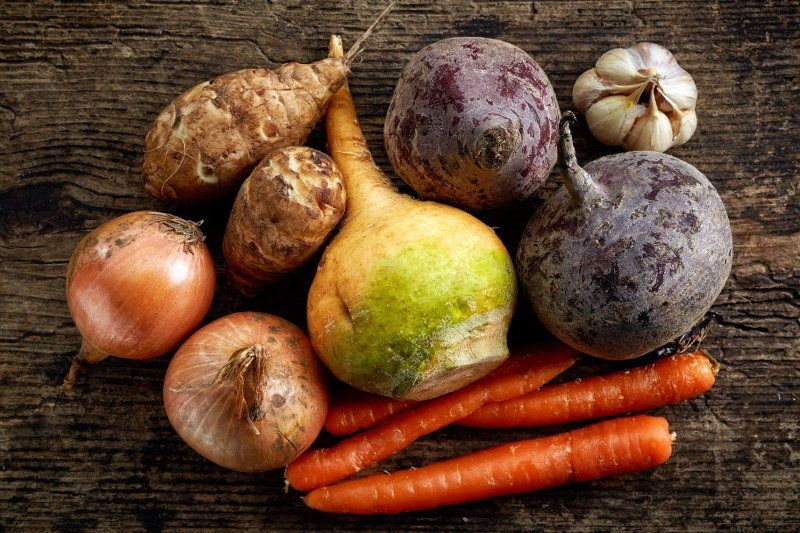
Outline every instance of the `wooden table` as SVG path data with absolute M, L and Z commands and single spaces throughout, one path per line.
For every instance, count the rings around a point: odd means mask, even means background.
M 664 528 L 685 529 L 800 529 L 800 405 L 800 323 L 800 201 L 798 117 L 800 113 L 800 4 L 796 1 L 749 2 L 633 1 L 403 1 L 371 41 L 353 73 L 352 84 L 363 125 L 378 161 L 389 171 L 381 139 L 383 117 L 401 69 L 417 50 L 439 39 L 456 35 L 496 36 L 518 45 L 533 55 L 548 72 L 564 109 L 569 107 L 571 84 L 604 50 L 645 40 L 666 44 L 694 76 L 700 91 L 698 132 L 688 144 L 671 152 L 700 168 L 716 185 L 727 205 L 734 233 L 735 257 L 732 275 L 715 308 L 724 318 L 705 344 L 724 363 L 716 386 L 707 396 L 664 410 L 678 436 L 672 460 L 650 473 L 397 517 L 330 517 L 307 510 L 296 493 L 284 494 L 281 471 L 249 476 L 222 470 L 190 451 L 171 429 L 161 406 L 161 382 L 169 358 L 140 362 L 107 359 L 68 394 L 58 387 L 80 340 L 63 299 L 66 262 L 80 237 L 107 219 L 135 209 L 165 208 L 145 195 L 139 180 L 143 137 L 158 111 L 185 88 L 226 71 L 293 61 L 311 62 L 324 54 L 328 32 L 342 32 L 349 43 L 370 23 L 383 2 L 279 0 L 240 2 L 211 1 L 17 2 L 0 3 L 0 501 L 0 526 L 4 529 L 87 529 L 148 530 L 225 527 L 292 530 L 421 529 L 447 530 Z M 538 433 L 527 430 L 496 432 L 451 428 L 424 439 L 384 466 L 389 469 L 420 464 Z M 251 301 L 234 298 L 223 282 L 210 317 L 248 308 L 275 312 L 301 324 L 312 264 L 303 274 Z M 181 213 L 202 219 L 220 269 L 219 237 L 229 205 L 221 205 L 211 213 Z M 608 152 L 581 125 L 575 133 L 580 159 L 587 161 Z M 497 224 L 509 240 L 527 218 L 530 205 Z M 537 196 L 546 198 L 558 184 L 555 174 Z M 525 339 L 525 305 L 514 338 Z M 310 141 L 321 147 L 321 133 Z

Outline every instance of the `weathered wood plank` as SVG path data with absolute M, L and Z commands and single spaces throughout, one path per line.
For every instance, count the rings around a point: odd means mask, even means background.
M 568 107 L 572 82 L 606 49 L 647 39 L 673 48 L 683 66 L 693 74 L 700 90 L 699 131 L 689 143 L 671 152 L 697 166 L 715 183 L 728 207 L 736 241 L 734 272 L 715 309 L 726 316 L 706 345 L 725 363 L 716 388 L 703 398 L 663 410 L 679 435 L 672 461 L 651 473 L 411 515 L 365 518 L 323 516 L 306 510 L 295 493 L 283 494 L 280 472 L 249 476 L 223 471 L 188 450 L 170 428 L 161 405 L 160 385 L 167 359 L 143 362 L 105 361 L 71 394 L 57 388 L 79 340 L 64 301 L 64 269 L 73 247 L 86 232 L 108 218 L 129 210 L 161 207 L 143 194 L 139 181 L 142 136 L 159 110 L 184 88 L 220 73 L 244 67 L 313 60 L 324 54 L 328 32 L 342 32 L 351 42 L 379 11 L 379 3 L 357 0 L 335 2 L 292 0 L 245 1 L 5 2 L 0 5 L 0 516 L 0 524 L 10 529 L 159 529 L 233 527 L 248 529 L 497 529 L 722 528 L 800 528 L 800 470 L 798 384 L 800 377 L 800 145 L 796 123 L 800 102 L 799 2 L 592 1 L 402 1 L 355 66 L 351 83 L 365 130 L 378 161 L 389 171 L 382 145 L 382 122 L 395 82 L 406 62 L 421 47 L 445 36 L 474 34 L 501 37 L 532 53 L 550 75 L 563 108 Z M 418 442 L 405 454 L 386 463 L 387 468 L 416 465 L 535 433 L 527 431 L 494 432 L 451 428 Z M 240 308 L 273 311 L 302 325 L 310 267 L 306 272 L 258 300 L 237 300 L 220 287 L 212 318 Z M 510 245 L 530 212 L 530 207 L 493 219 Z M 224 204 L 213 214 L 204 213 L 210 244 L 220 267 L 219 236 L 228 209 Z M 580 158 L 588 160 L 609 152 L 579 127 L 575 134 Z M 530 337 L 523 308 L 512 333 L 517 342 Z M 544 198 L 559 184 L 553 178 L 537 195 Z M 317 132 L 311 142 L 321 147 L 323 136 Z

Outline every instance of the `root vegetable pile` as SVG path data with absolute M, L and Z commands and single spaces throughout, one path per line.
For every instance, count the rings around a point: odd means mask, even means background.
M 494 229 L 457 208 L 400 194 L 372 158 L 347 81 L 352 62 L 392 3 L 346 54 L 339 36 L 331 36 L 327 60 L 229 73 L 191 88 L 164 109 L 146 135 L 143 176 L 146 192 L 159 199 L 215 212 L 236 194 L 221 244 L 226 276 L 248 306 L 274 306 L 262 289 L 282 290 L 287 275 L 320 258 L 305 301 L 308 333 L 280 317 L 255 311 L 235 312 L 200 327 L 213 302 L 217 271 L 198 224 L 167 213 L 138 210 L 104 223 L 78 243 L 67 268 L 66 301 L 83 341 L 63 383 L 71 389 L 81 368 L 109 356 L 143 360 L 176 350 L 162 386 L 166 416 L 179 436 L 199 454 L 224 468 L 255 473 L 285 466 L 286 487 L 307 492 L 305 504 L 322 512 L 365 514 L 413 511 L 632 473 L 662 465 L 669 459 L 675 437 L 663 417 L 642 415 L 606 419 L 685 402 L 712 389 L 720 366 L 704 352 L 686 353 L 702 342 L 714 313 L 707 313 L 726 282 L 732 263 L 731 231 L 724 205 L 711 182 L 692 165 L 662 153 L 639 151 L 605 156 L 580 168 L 572 142 L 569 110 L 561 121 L 556 96 L 542 68 L 526 52 L 504 41 L 474 37 L 447 39 L 428 46 L 412 58 L 397 84 L 383 129 L 387 153 L 394 170 L 420 195 L 475 210 L 496 209 L 526 199 L 547 178 L 558 152 L 564 186 L 546 199 L 527 224 L 517 248 L 516 265 Z M 575 103 L 583 102 L 594 135 L 661 150 L 687 140 L 695 128 L 696 86 L 664 48 L 643 44 L 607 53 L 575 86 Z M 552 426 L 606 420 L 409 469 L 349 479 L 448 425 L 485 428 Z M 509 351 L 506 338 L 517 298 L 517 275 L 541 324 L 559 339 Z M 629 359 L 648 354 L 649 364 L 576 379 L 558 377 L 584 358 L 578 352 L 606 359 Z M 329 155 L 301 145 L 324 115 Z M 311 447 L 323 427 L 340 442 Z M 342 382 L 330 402 L 326 368 Z M 649 90 L 650 112 L 644 117 L 641 97 Z M 628 107 L 609 112 L 615 101 Z

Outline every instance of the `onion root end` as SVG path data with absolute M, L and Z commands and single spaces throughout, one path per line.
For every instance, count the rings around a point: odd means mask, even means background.
M 64 379 L 62 386 L 63 390 L 68 391 L 72 389 L 82 369 L 86 368 L 104 359 L 110 355 L 96 348 L 83 338 L 81 347 L 78 353 L 73 359 L 67 374 Z

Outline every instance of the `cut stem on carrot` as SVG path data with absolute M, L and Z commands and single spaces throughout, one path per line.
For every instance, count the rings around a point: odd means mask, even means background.
M 626 474 L 648 469 L 664 463 L 670 458 L 672 438 L 665 418 L 640 415 L 606 421 L 558 435 L 505 444 L 468 455 L 415 469 L 399 471 L 391 474 L 378 474 L 324 487 L 310 492 L 305 499 L 307 506 L 323 512 L 359 514 L 395 513 L 427 509 L 505 495 L 523 493 L 570 483 Z
M 419 438 L 466 417 L 486 403 L 503 401 L 529 392 L 548 382 L 574 364 L 575 351 L 564 345 L 554 343 L 529 349 L 520 355 L 513 357 L 486 377 L 459 390 L 425 402 L 353 437 L 344 440 L 332 447 L 307 451 L 286 468 L 286 479 L 293 488 L 300 490 L 311 490 L 346 478 L 387 458 L 403 449 Z
M 652 409 L 686 400 L 704 393 L 714 385 L 717 367 L 702 352 L 668 357 L 646 366 L 549 386 L 522 396 L 498 403 L 487 404 L 458 423 L 469 426 L 491 428 L 528 427 L 551 425 L 601 418 Z

